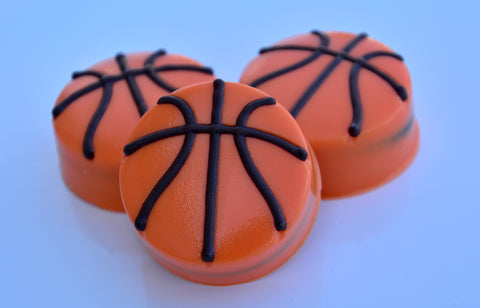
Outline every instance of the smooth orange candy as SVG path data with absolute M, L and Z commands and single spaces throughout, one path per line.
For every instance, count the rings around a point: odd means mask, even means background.
M 269 94 L 290 111 L 295 117 L 316 154 L 321 171 L 323 184 L 322 198 L 349 196 L 375 188 L 400 174 L 412 161 L 417 153 L 419 142 L 419 128 L 413 112 L 411 83 L 409 73 L 401 57 L 383 44 L 370 38 L 363 34 L 357 35 L 339 32 L 314 32 L 296 36 L 281 41 L 268 48 L 261 49 L 259 56 L 252 60 L 245 69 L 239 82 L 254 86 Z
M 81 198 L 99 207 L 114 211 L 123 211 L 123 206 L 121 201 L 118 175 L 123 147 L 141 115 L 161 97 L 180 87 L 197 82 L 213 80 L 211 69 L 203 67 L 197 62 L 184 56 L 166 53 L 161 50 L 153 53 L 147 52 L 133 53 L 125 56 L 120 54 L 115 58 L 106 60 L 92 66 L 85 71 L 74 73 L 72 81 L 63 89 L 56 102 L 53 111 L 53 122 L 63 179 L 68 188 Z
M 172 272 L 186 279 L 205 284 L 222 285 L 237 284 L 258 278 L 276 269 L 290 258 L 304 242 L 314 222 L 320 201 L 321 180 L 315 157 L 298 125 L 288 111 L 262 92 L 249 86 L 217 80 L 185 87 L 165 96 L 142 117 L 128 140 L 120 170 L 120 186 L 126 212 L 136 228 L 147 250 L 161 264 Z

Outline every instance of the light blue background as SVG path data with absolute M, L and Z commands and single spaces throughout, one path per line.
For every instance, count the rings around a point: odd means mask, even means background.
M 162 1 L 3 1 L 0 5 L 0 97 L 2 109 L 0 125 L 0 205 L 0 307 L 152 307 L 187 306 L 210 307 L 289 306 L 346 307 L 480 307 L 480 272 L 479 121 L 480 117 L 479 82 L 479 8 L 474 1 L 386 1 L 296 1 L 286 2 L 277 1 L 202 2 Z M 70 78 L 70 74 L 117 53 L 162 48 L 192 57 L 213 68 L 218 76 L 229 81 L 237 81 L 244 67 L 260 48 L 292 35 L 308 32 L 313 29 L 366 32 L 403 55 L 412 74 L 415 108 L 421 127 L 421 149 L 413 165 L 397 179 L 369 193 L 353 198 L 322 202 L 316 224 L 302 249 L 285 265 L 267 277 L 248 284 L 221 288 L 194 284 L 170 274 L 149 257 L 138 242 L 133 228 L 125 216 L 99 210 L 78 199 L 67 190 L 61 181 L 52 129 L 50 112 L 57 95 Z

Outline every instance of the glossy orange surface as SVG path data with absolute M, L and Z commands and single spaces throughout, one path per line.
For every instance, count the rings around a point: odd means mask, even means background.
M 418 125 L 413 113 L 411 81 L 407 67 L 402 61 L 390 57 L 383 56 L 372 58 L 368 62 L 390 76 L 407 90 L 408 100 L 403 101 L 390 85 L 377 75 L 362 67 L 359 74 L 359 89 L 363 110 L 363 123 L 361 133 L 356 137 L 350 136 L 348 130 L 352 120 L 353 113 L 350 94 L 349 81 L 352 62 L 343 60 L 339 64 L 314 94 L 297 116 L 296 119 L 315 151 L 322 174 L 322 197 L 327 198 L 349 196 L 375 188 L 400 174 L 414 160 L 419 144 L 419 134 Z M 290 110 L 308 87 L 327 66 L 334 59 L 333 55 L 323 54 L 315 60 L 307 65 L 261 84 L 257 87 L 277 99 L 278 102 Z M 260 77 L 300 61 L 311 55 L 312 51 L 300 50 L 283 50 L 261 54 L 252 60 L 244 70 L 240 82 L 249 84 Z M 372 51 L 393 51 L 389 48 L 370 37 L 360 42 L 349 54 L 357 59 Z M 314 47 L 319 46 L 319 38 L 311 33 L 296 36 L 280 41 L 272 46 L 295 45 Z M 336 32 L 325 32 L 330 39 L 328 48 L 338 51 L 354 38 L 355 34 Z
M 232 134 L 221 134 L 218 164 L 218 186 L 216 194 L 215 239 L 214 243 L 215 255 L 213 262 L 204 262 L 201 257 L 204 234 L 208 161 L 210 141 L 209 133 L 196 133 L 192 149 L 187 159 L 177 175 L 157 200 L 149 217 L 145 231 L 137 231 L 146 248 L 157 261 L 174 273 L 189 280 L 207 284 L 224 285 L 246 282 L 260 277 L 272 271 L 288 260 L 304 242 L 314 222 L 319 205 L 321 184 L 319 171 L 314 155 L 298 125 L 285 108 L 279 105 L 261 106 L 250 114 L 246 125 L 282 138 L 308 151 L 308 156 L 304 162 L 278 146 L 265 141 L 247 137 L 246 141 L 248 150 L 259 172 L 277 199 L 286 218 L 287 228 L 283 231 L 277 231 L 267 203 L 249 176 L 238 153 Z M 144 201 L 157 182 L 171 165 L 179 152 L 185 138 L 181 135 L 156 141 L 125 157 L 120 167 L 120 181 L 122 196 L 127 214 L 134 222 Z M 131 142 L 156 131 L 185 125 L 185 120 L 178 108 L 168 103 L 152 107 L 139 122 L 128 141 Z M 251 101 L 266 97 L 265 93 L 241 84 L 225 83 L 222 125 L 235 126 L 240 111 Z M 197 124 L 211 124 L 213 82 L 208 82 L 186 87 L 171 93 L 187 102 L 193 110 Z
M 84 157 L 82 150 L 83 139 L 90 121 L 101 101 L 104 89 L 100 87 L 78 98 L 70 105 L 53 121 L 62 174 L 65 183 L 69 189 L 81 198 L 99 207 L 114 211 L 124 211 L 120 196 L 118 173 L 124 146 L 129 135 L 140 118 L 135 102 L 126 80 L 122 79 L 114 83 L 111 100 L 105 113 L 98 125 L 93 141 L 95 155 L 93 159 L 89 160 Z M 203 81 L 213 80 L 213 76 L 202 72 L 186 71 L 163 71 L 156 73 L 171 86 L 177 88 L 190 84 Z M 155 104 L 160 97 L 169 93 L 151 80 L 147 75 L 143 74 L 134 77 L 145 103 L 149 107 Z M 55 104 L 56 106 L 75 92 L 100 80 L 93 76 L 83 76 L 75 79 L 66 85 L 60 94 Z M 172 54 L 167 54 L 160 57 L 153 63 L 154 67 L 166 65 L 185 65 L 202 66 L 198 62 L 184 56 Z M 111 58 L 94 65 L 87 69 L 110 75 L 120 75 L 121 71 L 119 66 L 115 59 Z M 129 69 L 143 68 L 145 60 L 152 52 L 140 52 L 126 55 L 126 59 Z

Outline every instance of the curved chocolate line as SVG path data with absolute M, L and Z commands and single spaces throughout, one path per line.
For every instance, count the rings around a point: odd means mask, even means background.
M 277 70 L 265 75 L 250 83 L 251 86 L 255 87 L 267 81 L 285 74 L 298 69 L 312 62 L 322 55 L 323 51 L 319 50 L 317 47 L 310 51 L 315 51 L 311 55 L 304 59 L 298 62 L 284 68 Z M 311 32 L 316 35 L 320 37 L 320 46 L 328 47 L 329 42 L 329 38 L 322 33 L 318 32 Z M 274 49 L 275 47 L 263 49 L 259 53 L 264 53 L 270 51 L 277 50 L 281 49 Z M 281 50 L 285 49 L 284 45 Z
M 363 119 L 363 113 L 359 88 L 359 74 L 362 66 L 359 62 L 355 62 L 351 69 L 349 77 L 349 85 L 351 101 L 353 112 L 352 122 L 348 130 L 349 134 L 353 137 L 357 137 L 361 131 Z M 378 70 L 377 75 L 384 80 L 395 90 L 402 100 L 406 100 L 407 96 L 405 88 L 399 84 L 391 77 L 383 72 Z M 400 56 L 394 53 L 383 51 L 376 51 L 365 54 L 361 57 L 365 62 L 375 57 L 384 56 L 392 57 L 399 60 L 403 60 Z
M 166 54 L 166 51 L 163 49 L 161 49 L 154 52 L 145 60 L 144 65 L 145 66 L 153 66 L 153 65 L 157 58 L 158 58 Z
M 150 213 L 155 203 L 163 192 L 169 185 L 176 176 L 184 164 L 192 149 L 195 135 L 194 133 L 186 133 L 182 147 L 179 153 L 169 168 L 156 184 L 144 202 L 135 221 L 135 226 L 137 230 L 144 231 L 146 227 Z M 158 104 L 171 104 L 177 107 L 182 113 L 187 124 L 195 123 L 195 118 L 193 112 L 188 104 L 184 101 L 178 98 L 174 98 L 171 96 L 164 97 L 158 101 Z
M 282 210 L 278 202 L 270 188 L 268 186 L 255 165 L 249 153 L 246 143 L 245 137 L 241 135 L 234 135 L 234 138 L 237 149 L 243 164 L 247 172 L 267 203 L 274 219 L 274 225 L 278 231 L 284 231 L 287 227 L 287 223 Z M 263 106 L 276 104 L 274 100 L 270 98 L 264 98 L 251 102 L 244 107 L 237 119 L 236 125 L 240 127 L 244 127 L 249 115 L 256 109 Z
M 94 155 L 93 138 L 99 123 L 105 112 L 109 104 L 112 95 L 113 89 L 113 85 L 111 82 L 105 84 L 105 88 L 102 97 L 101 101 L 89 123 L 83 141 L 83 152 L 84 156 L 88 159 L 93 159 Z

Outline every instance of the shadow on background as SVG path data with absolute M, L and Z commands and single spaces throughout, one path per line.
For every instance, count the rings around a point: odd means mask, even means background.
M 408 194 L 412 187 L 412 168 L 409 168 L 394 180 L 382 186 L 371 191 L 354 197 L 322 201 L 314 228 L 315 241 L 320 243 L 329 244 L 339 244 L 364 240 L 381 232 L 390 226 L 402 215 L 408 198 Z
M 109 211 L 101 209 L 80 199 L 70 192 L 69 195 L 70 206 L 76 221 L 79 227 L 85 235 L 91 239 L 95 243 L 112 253 L 116 253 L 132 255 L 140 255 L 145 254 L 144 250 L 137 236 L 137 232 L 132 225 L 126 214 Z

